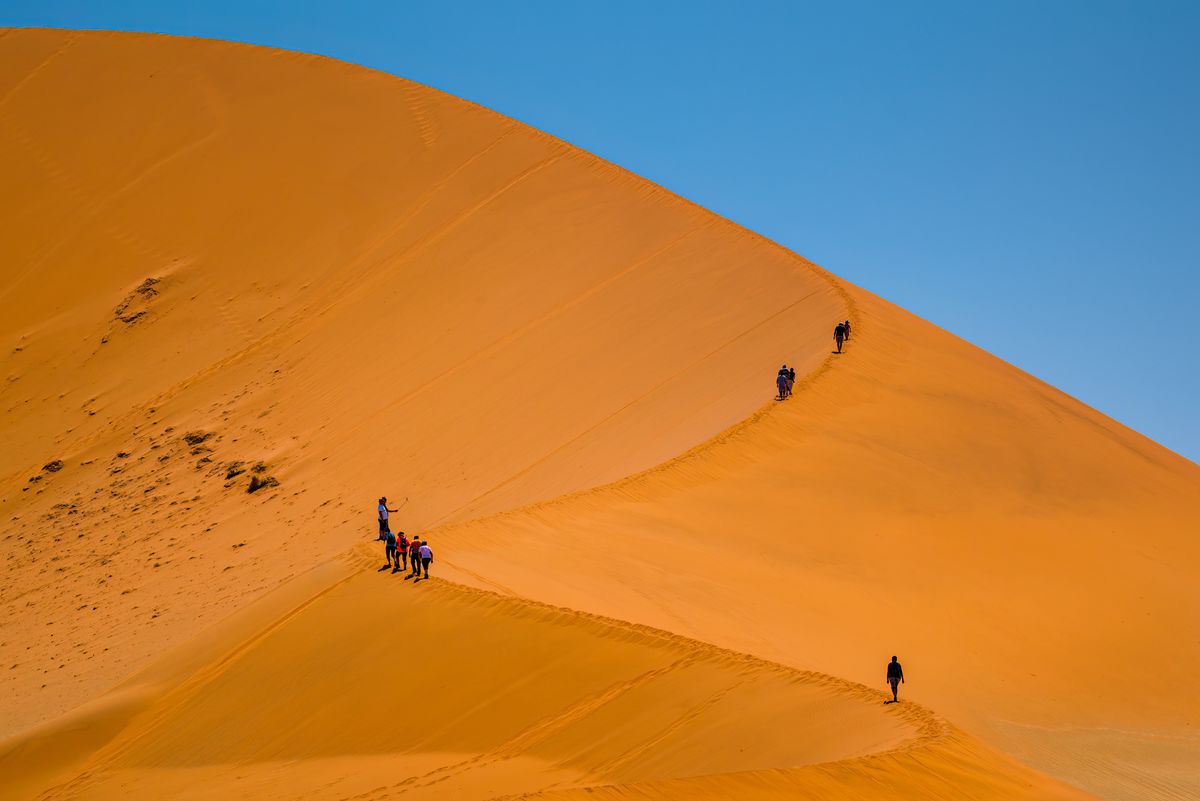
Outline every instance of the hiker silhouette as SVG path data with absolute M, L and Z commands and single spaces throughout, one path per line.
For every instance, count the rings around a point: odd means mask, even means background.
M 785 363 L 778 371 L 776 379 L 778 395 L 778 400 L 784 400 L 791 394 L 791 380 L 790 376 L 794 371 L 789 372 L 789 369 Z
M 892 701 L 887 703 L 898 703 L 898 685 L 905 682 L 902 666 L 898 661 L 897 656 L 893 655 L 887 666 L 886 680 L 892 691 L 893 697 Z

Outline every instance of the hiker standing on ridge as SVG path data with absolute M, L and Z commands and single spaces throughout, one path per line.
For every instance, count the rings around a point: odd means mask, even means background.
M 424 569 L 424 578 L 429 579 L 429 566 L 433 558 L 432 550 L 429 546 L 427 541 L 422 540 L 421 546 L 418 552 L 420 559 Z
M 893 699 L 890 703 L 898 703 L 898 685 L 905 682 L 901 664 L 898 661 L 897 656 L 894 655 L 891 659 L 887 666 L 886 680 L 890 687 L 893 694 Z
M 390 531 L 388 519 L 389 512 L 395 512 L 399 509 L 389 509 L 387 505 L 387 499 L 385 495 L 379 499 L 378 510 L 379 534 L 379 539 L 384 540 Z
M 788 384 L 787 388 L 789 397 L 790 397 L 793 391 L 795 381 L 796 377 L 796 372 L 794 367 L 788 369 Z
M 843 343 L 846 337 L 846 332 L 845 325 L 840 322 L 835 326 L 834 333 L 834 338 L 837 350 L 836 352 L 840 354 L 842 351 Z
M 851 325 L 848 319 L 843 322 L 845 338 L 848 341 L 851 335 Z

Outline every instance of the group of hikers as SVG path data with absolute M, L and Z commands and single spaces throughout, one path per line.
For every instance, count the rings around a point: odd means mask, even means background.
M 834 339 L 836 346 L 836 352 L 840 354 L 842 351 L 843 343 L 850 338 L 851 328 L 849 319 L 837 324 L 834 329 Z
M 784 363 L 777 374 L 776 381 L 778 394 L 776 400 L 784 400 L 791 396 L 796 376 L 795 370 Z M 848 319 L 836 324 L 834 331 L 834 339 L 836 347 L 836 353 L 841 354 L 844 343 L 850 338 L 851 324 Z
M 379 523 L 379 539 L 385 542 L 385 554 L 388 567 L 395 571 L 408 570 L 415 579 L 429 579 L 429 567 L 433 560 L 432 551 L 427 541 L 415 536 L 410 541 L 404 532 L 393 533 L 390 529 L 388 514 L 399 510 L 388 508 L 386 496 L 380 498 L 378 507 Z
M 390 528 L 389 515 L 400 510 L 389 508 L 386 496 L 379 499 L 378 510 L 379 540 L 384 541 L 387 566 L 395 572 L 407 570 L 418 579 L 429 579 L 429 566 L 434 558 L 428 541 L 414 536 L 410 541 L 404 532 L 393 533 Z M 898 686 L 905 682 L 903 670 L 896 655 L 892 657 L 886 668 L 886 681 L 892 692 L 892 700 L 886 703 L 898 703 Z M 783 400 L 791 395 L 796 376 L 795 369 L 784 364 L 777 374 L 778 399 Z M 835 325 L 834 336 L 837 352 L 841 354 L 843 345 L 850 337 L 851 325 L 849 319 Z
M 410 541 L 403 531 L 394 534 L 390 529 L 389 514 L 400 510 L 388 508 L 386 496 L 379 498 L 378 508 L 379 540 L 385 542 L 386 567 L 391 568 L 393 572 L 408 570 L 417 580 L 429 578 L 429 567 L 433 558 L 432 551 L 427 541 L 414 536 Z M 886 680 L 891 689 L 893 698 L 888 703 L 898 703 L 898 686 L 905 681 L 903 670 L 896 656 L 892 656 L 891 661 L 887 666 Z M 794 370 L 789 375 L 787 389 L 790 393 L 790 384 L 794 379 Z M 784 376 L 784 369 L 779 374 Z
M 795 381 L 795 368 L 789 368 L 785 363 L 778 372 L 777 379 L 778 400 L 783 400 L 791 395 L 793 386 Z

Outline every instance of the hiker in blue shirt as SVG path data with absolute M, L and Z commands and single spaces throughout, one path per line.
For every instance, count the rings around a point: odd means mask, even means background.
M 393 567 L 398 570 L 400 565 L 399 558 L 397 554 L 397 540 L 396 535 L 389 530 L 384 536 L 385 543 L 385 554 L 388 567 Z

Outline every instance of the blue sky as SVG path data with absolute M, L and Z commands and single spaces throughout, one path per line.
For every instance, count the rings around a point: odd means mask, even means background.
M 1198 325 L 1195 312 L 1200 276 L 1200 3 L 1087 0 L 964 2 L 419 2 L 261 3 L 64 2 L 0 0 L 0 24 L 137 30 L 208 36 L 320 53 L 402 75 L 494 108 L 616 162 L 794 249 L 818 263 L 980 345 L 1189 457 L 1200 461 Z

